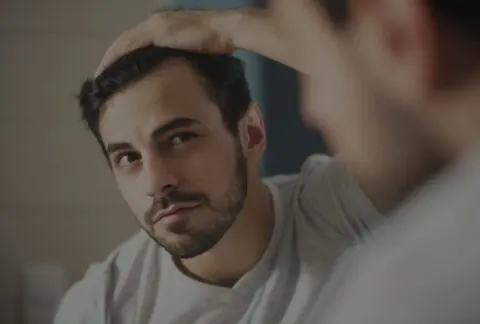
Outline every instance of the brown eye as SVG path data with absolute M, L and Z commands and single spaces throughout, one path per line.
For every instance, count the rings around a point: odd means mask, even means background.
M 129 166 L 137 161 L 141 158 L 139 153 L 133 152 L 124 152 L 115 156 L 114 161 L 116 166 L 120 168 L 128 168 Z
M 182 133 L 177 133 L 170 137 L 169 140 L 169 144 L 172 146 L 176 146 L 185 143 L 198 136 L 196 134 L 189 132 L 180 132 Z

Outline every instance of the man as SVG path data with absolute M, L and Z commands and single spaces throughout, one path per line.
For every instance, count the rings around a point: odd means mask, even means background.
M 251 100 L 241 63 L 231 55 L 199 54 L 147 45 L 130 52 L 114 62 L 93 80 L 86 81 L 79 96 L 83 116 L 105 153 L 121 193 L 131 208 L 143 230 L 118 248 L 102 263 L 91 268 L 83 280 L 75 285 L 66 296 L 57 315 L 56 323 L 299 323 L 313 310 L 312 306 L 339 255 L 352 242 L 360 239 L 380 216 L 345 167 L 336 161 L 321 156 L 311 157 L 304 165 L 299 175 L 277 177 L 261 181 L 258 169 L 258 162 L 266 146 L 265 132 L 260 110 Z
M 324 1 L 333 25 L 324 12 L 310 1 L 274 1 L 277 23 L 271 24 L 271 17 L 253 18 L 255 14 L 237 15 L 236 23 L 242 22 L 248 31 L 232 33 L 233 20 L 226 24 L 228 14 L 195 14 L 181 29 L 183 33 L 193 26 L 209 26 L 215 36 L 221 20 L 228 37 L 220 42 L 256 51 L 308 73 L 311 78 L 304 80 L 305 90 L 316 89 L 317 93 L 306 91 L 304 100 L 306 112 L 320 124 L 340 110 L 357 108 L 363 115 L 365 107 L 399 107 L 402 115 L 414 121 L 431 145 L 432 154 L 442 165 L 452 165 L 447 174 L 423 189 L 421 194 L 400 210 L 390 223 L 378 230 L 375 239 L 359 246 L 337 269 L 317 302 L 317 308 L 329 310 L 312 317 L 325 323 L 477 323 L 480 316 L 476 302 L 480 292 L 475 275 L 479 272 L 477 199 L 478 159 L 476 155 L 478 112 L 478 26 L 479 7 L 474 1 L 365 1 Z M 167 45 L 177 42 L 177 47 L 201 50 L 207 37 L 185 38 L 163 37 L 165 31 L 156 22 L 172 22 L 175 18 L 156 15 L 140 28 L 122 36 L 107 54 L 106 61 L 112 53 L 135 44 L 128 41 L 135 39 L 137 43 L 152 42 Z M 344 4 L 340 15 L 332 15 L 332 4 Z M 289 35 L 287 41 L 277 42 L 280 28 Z M 254 28 L 258 28 L 255 36 L 245 36 Z M 289 46 L 306 50 L 293 52 Z M 339 91 L 350 95 L 339 98 Z M 211 49 L 223 48 L 217 44 Z
M 325 12 L 309 1 L 275 1 L 276 16 L 289 33 L 288 44 L 295 48 L 303 48 L 310 55 L 284 56 L 283 62 L 298 62 L 291 65 L 311 75 L 305 82 L 306 90 L 317 89 L 317 93 L 305 92 L 305 109 L 320 121 L 328 111 L 319 109 L 331 93 L 338 94 L 339 89 L 348 89 L 351 97 L 362 101 L 351 102 L 344 100 L 337 107 L 334 100 L 329 102 L 333 111 L 351 106 L 363 111 L 363 102 L 372 107 L 381 102 L 383 107 L 404 108 L 401 112 L 422 130 L 438 160 L 444 165 L 450 165 L 443 175 L 424 188 L 368 241 L 357 246 L 341 263 L 324 289 L 327 293 L 317 300 L 317 313 L 311 318 L 323 323 L 477 323 L 480 317 L 478 303 L 480 292 L 476 277 L 480 270 L 480 257 L 478 252 L 479 220 L 477 213 L 479 166 L 477 153 L 478 129 L 479 74 L 478 56 L 479 10 L 478 3 L 473 1 L 385 1 L 343 2 L 343 15 L 331 15 L 332 2 L 325 0 L 325 7 L 333 19 L 334 25 L 326 17 Z M 333 79 L 342 81 L 334 85 L 321 78 Z M 197 43 L 189 41 L 192 50 Z M 142 39 L 142 35 L 137 33 L 136 39 Z
M 334 26 L 329 23 L 323 11 L 318 12 L 312 2 L 276 1 L 277 15 L 290 27 L 291 45 L 303 48 L 317 48 L 319 57 L 328 58 L 328 69 L 339 79 L 344 71 L 360 81 L 354 87 L 363 91 L 363 97 L 371 97 L 370 103 L 383 103 L 383 107 L 393 108 L 415 123 L 424 135 L 443 171 L 423 186 L 380 227 L 375 229 L 374 235 L 346 253 L 325 287 L 326 297 L 317 299 L 317 313 L 311 318 L 319 323 L 339 324 L 344 323 L 406 323 L 419 324 L 460 323 L 471 324 L 480 322 L 480 285 L 477 278 L 480 270 L 480 220 L 478 209 L 480 175 L 479 134 L 478 130 L 480 99 L 480 23 L 480 4 L 471 0 L 455 1 L 381 1 L 351 1 L 343 21 L 337 19 Z M 322 90 L 315 94 L 307 92 L 305 100 L 311 105 L 323 102 L 322 97 L 329 91 L 328 84 L 322 81 L 322 74 L 318 73 L 305 84 L 308 88 Z M 337 44 L 338 54 L 334 60 L 328 53 L 333 44 Z M 326 68 L 326 61 L 317 58 L 317 72 Z M 309 47 L 309 42 L 316 43 L 315 47 Z

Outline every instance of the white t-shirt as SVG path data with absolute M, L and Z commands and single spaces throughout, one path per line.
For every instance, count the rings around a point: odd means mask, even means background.
M 470 154 L 427 184 L 416 193 L 390 217 L 381 221 L 367 238 L 345 252 L 325 287 L 324 293 L 316 305 L 317 312 L 312 315 L 312 323 L 339 324 L 474 324 L 480 324 L 480 149 Z
M 336 161 L 324 156 L 312 156 L 304 164 L 299 175 L 279 176 L 265 180 L 272 193 L 275 211 L 275 222 L 272 236 L 264 255 L 254 268 L 240 279 L 232 289 L 213 286 L 195 281 L 184 275 L 174 265 L 170 256 L 143 232 L 136 235 L 118 248 L 102 263 L 91 267 L 82 281 L 74 285 L 63 300 L 55 320 L 56 324 L 188 324 L 219 323 L 288 324 L 303 323 L 314 310 L 315 302 L 323 292 L 323 287 L 336 261 L 348 246 L 360 238 L 380 216 L 359 188 L 351 175 Z

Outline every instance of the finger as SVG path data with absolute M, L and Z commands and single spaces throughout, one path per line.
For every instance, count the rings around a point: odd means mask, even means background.
M 188 27 L 181 30 L 177 30 L 173 33 L 164 34 L 154 39 L 154 44 L 158 46 L 168 47 L 188 51 L 192 51 L 201 53 L 216 54 L 225 54 L 233 52 L 235 48 L 231 42 L 226 42 L 219 40 L 218 35 L 212 33 L 211 31 L 197 28 L 192 28 Z
M 114 62 L 119 58 L 124 55 L 138 48 L 151 44 L 153 39 L 148 31 L 140 27 L 138 27 L 125 33 L 115 40 L 105 53 L 95 73 L 95 77 L 99 75 L 103 70 Z
M 112 45 L 107 51 L 101 61 L 96 71 L 95 76 L 98 76 L 103 70 L 114 62 L 119 58 L 129 52 L 137 48 L 148 45 L 149 41 L 145 38 L 134 38 L 130 39 L 126 39 Z

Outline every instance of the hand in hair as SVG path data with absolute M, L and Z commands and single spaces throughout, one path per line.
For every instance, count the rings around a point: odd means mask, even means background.
M 219 15 L 211 11 L 162 11 L 154 14 L 147 20 L 135 27 L 125 32 L 118 37 L 107 50 L 95 74 L 96 75 L 100 74 L 105 68 L 122 56 L 136 49 L 149 45 L 154 45 L 192 51 L 214 53 L 228 53 L 233 51 L 234 47 L 225 30 L 222 31 L 215 27 L 215 18 Z
M 138 48 L 153 44 L 159 46 L 201 52 L 220 54 L 229 53 L 237 49 L 242 49 L 254 52 L 280 62 L 295 69 L 303 70 L 295 60 L 291 50 L 285 41 L 285 34 L 273 18 L 270 11 L 265 9 L 238 9 L 234 10 L 214 11 L 190 10 L 163 10 L 154 14 L 147 20 L 119 36 L 107 50 L 95 74 L 97 75 L 118 58 Z
M 137 26 L 125 32 L 118 37 L 107 50 L 95 74 L 96 75 L 100 74 L 103 70 L 118 58 L 136 49 L 149 45 L 154 45 L 192 51 L 212 53 L 227 53 L 232 52 L 235 48 L 230 37 L 228 28 L 222 28 L 217 24 L 221 24 L 223 17 L 227 15 L 227 12 L 223 12 L 192 10 L 187 11 L 179 10 L 175 10 L 169 11 L 163 10 L 153 14 L 150 18 Z

